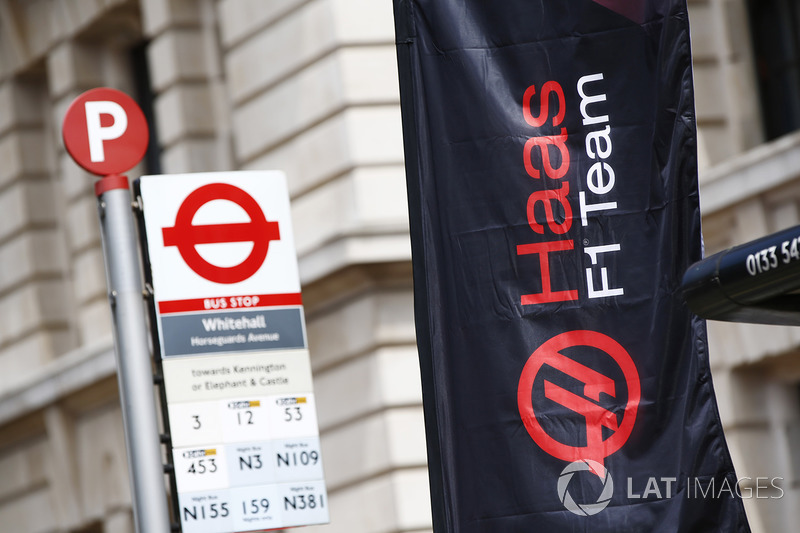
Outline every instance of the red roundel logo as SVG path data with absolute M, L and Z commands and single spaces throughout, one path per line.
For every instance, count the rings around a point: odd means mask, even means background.
M 161 229 L 165 246 L 176 246 L 185 263 L 197 274 L 210 281 L 222 284 L 239 283 L 249 278 L 259 270 L 265 261 L 271 240 L 280 240 L 280 231 L 278 222 L 268 220 L 255 199 L 242 189 L 226 183 L 213 183 L 201 187 L 192 192 L 179 207 L 174 226 Z M 226 200 L 234 203 L 244 210 L 250 218 L 249 222 L 220 224 L 194 225 L 193 221 L 196 214 L 201 207 L 214 200 Z M 203 258 L 195 247 L 202 244 L 216 244 L 233 242 L 253 242 L 253 248 L 245 260 L 235 266 L 221 266 L 213 264 Z
M 518 406 L 524 426 L 537 445 L 550 455 L 565 461 L 591 460 L 603 465 L 604 459 L 619 450 L 628 440 L 634 426 L 641 395 L 639 375 L 632 358 L 622 346 L 609 336 L 594 331 L 580 330 L 567 332 L 552 338 L 539 347 L 530 357 L 523 369 L 518 388 Z M 548 423 L 549 433 L 541 423 L 546 417 L 539 402 L 534 402 L 534 383 L 541 383 L 536 389 L 538 397 L 543 389 L 544 398 L 577 415 L 585 425 L 585 445 L 562 441 L 567 435 L 559 435 L 561 440 L 552 435 L 554 428 L 564 428 L 561 424 Z M 563 352 L 582 347 L 599 350 L 610 358 L 621 371 L 622 381 L 627 388 L 627 400 L 621 410 L 611 407 L 608 401 L 625 397 L 625 391 L 618 390 L 616 380 L 567 356 Z M 578 382 L 580 394 L 559 385 L 556 381 L 563 385 Z M 558 373 L 547 372 L 547 377 L 536 380 L 547 366 Z M 545 414 L 548 421 L 559 415 L 551 410 Z M 565 378 L 555 379 L 556 374 Z M 616 411 L 621 411 L 621 417 Z
M 142 111 L 132 98 L 118 90 L 107 88 L 97 88 L 85 92 L 75 99 L 68 108 L 63 121 L 62 132 L 65 147 L 74 160 L 86 171 L 102 176 L 122 173 L 136 166 L 145 154 L 149 138 L 148 126 Z

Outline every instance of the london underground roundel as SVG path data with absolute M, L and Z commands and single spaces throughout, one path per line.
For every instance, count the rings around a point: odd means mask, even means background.
M 232 307 L 230 300 L 218 304 L 214 299 L 237 297 L 257 297 L 261 304 L 269 296 L 299 294 L 300 290 L 287 189 L 284 176 L 279 172 L 230 172 L 156 176 L 144 176 L 141 180 L 141 192 L 145 213 L 145 222 L 154 287 L 159 305 L 169 307 L 181 302 L 200 299 L 213 308 L 223 305 Z
M 214 183 L 205 185 L 193 191 L 181 205 L 176 216 L 175 226 L 162 229 L 164 246 L 177 246 L 182 258 L 195 273 L 212 282 L 230 284 L 245 281 L 259 270 L 267 257 L 270 242 L 280 240 L 280 227 L 278 222 L 268 220 L 255 199 L 242 189 L 228 183 Z M 193 221 L 195 216 L 202 207 L 211 202 L 224 200 L 231 202 L 242 208 L 249 219 L 247 222 L 201 225 L 194 225 Z M 215 265 L 203 258 L 197 249 L 198 245 L 217 243 L 236 243 L 247 242 L 252 243 L 252 248 L 246 258 L 236 265 L 226 266 Z

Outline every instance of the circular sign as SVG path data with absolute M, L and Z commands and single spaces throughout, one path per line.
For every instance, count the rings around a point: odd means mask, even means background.
M 570 462 L 592 460 L 602 465 L 605 458 L 619 450 L 627 441 L 633 429 L 641 396 L 639 375 L 634 363 L 627 351 L 614 339 L 601 333 L 587 330 L 578 330 L 560 334 L 543 343 L 530 357 L 524 366 L 518 387 L 518 406 L 523 423 L 532 439 L 547 453 L 557 458 Z M 545 383 L 545 396 L 568 409 L 583 415 L 586 423 L 586 446 L 572 446 L 561 442 L 546 432 L 537 418 L 532 399 L 534 381 L 544 365 L 555 368 L 584 384 L 584 396 L 579 396 L 547 381 Z M 628 396 L 621 423 L 617 419 L 617 414 L 604 408 L 599 404 L 600 392 L 615 398 L 615 383 L 610 378 L 563 355 L 561 351 L 574 346 L 595 347 L 610 356 L 622 370 Z M 614 431 L 611 436 L 604 440 L 604 429 Z
M 266 258 L 270 242 L 274 240 L 280 240 L 279 222 L 268 221 L 256 200 L 241 188 L 225 183 L 212 183 L 194 190 L 183 202 L 178 210 L 174 226 L 162 229 L 164 246 L 176 246 L 185 263 L 196 273 L 207 280 L 217 283 L 228 284 L 241 282 L 249 278 L 259 270 Z M 250 222 L 221 224 L 193 225 L 193 220 L 200 207 L 214 200 L 225 200 L 235 203 L 245 211 L 250 218 Z M 196 245 L 233 242 L 253 242 L 253 247 L 247 258 L 237 265 L 225 267 L 212 264 L 202 257 L 196 249 Z
M 613 495 L 614 486 L 612 477 L 605 467 L 594 461 L 585 459 L 568 464 L 559 476 L 557 487 L 559 498 L 566 509 L 575 514 L 581 516 L 591 516 L 597 514 L 606 508 L 610 502 Z M 602 490 L 595 503 L 579 503 L 575 501 L 568 489 L 570 482 L 575 474 L 584 471 L 591 472 L 599 477 L 602 483 Z
M 138 164 L 146 152 L 149 136 L 149 132 L 146 120 L 141 110 L 134 100 L 123 92 L 109 88 L 96 88 L 83 93 L 72 102 L 68 108 L 63 121 L 62 134 L 66 149 L 76 163 L 89 172 L 101 176 L 123 173 Z

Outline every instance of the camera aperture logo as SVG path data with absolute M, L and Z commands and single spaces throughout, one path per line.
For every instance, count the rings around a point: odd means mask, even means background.
M 606 508 L 612 498 L 614 487 L 613 479 L 605 467 L 597 462 L 590 460 L 583 460 L 571 463 L 563 470 L 559 477 L 557 487 L 559 498 L 566 509 L 575 514 L 581 516 L 589 516 L 597 514 Z M 569 491 L 569 484 L 575 474 L 582 471 L 592 472 L 602 480 L 602 489 L 596 502 L 588 504 L 575 502 Z

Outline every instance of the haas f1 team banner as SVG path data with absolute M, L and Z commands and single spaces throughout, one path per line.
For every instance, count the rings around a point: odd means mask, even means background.
M 417 327 L 424 390 L 435 529 L 440 532 L 749 532 L 736 477 L 719 420 L 709 369 L 704 323 L 689 312 L 678 291 L 682 274 L 701 254 L 693 91 L 687 9 L 683 0 L 394 0 L 414 259 Z

